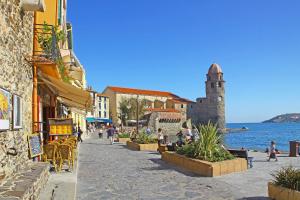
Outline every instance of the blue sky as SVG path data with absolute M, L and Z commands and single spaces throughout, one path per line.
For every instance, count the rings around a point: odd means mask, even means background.
M 68 20 L 73 24 L 74 46 L 76 54 L 86 69 L 88 84 L 100 92 L 108 85 L 158 90 L 169 91 L 192 100 L 205 95 L 205 79 L 207 71 L 211 63 L 216 62 L 222 67 L 226 83 L 226 114 L 227 122 L 259 122 L 279 114 L 294 112 L 300 112 L 300 23 L 300 0 L 294 0 L 191 0 L 94 0 L 89 2 L 83 1 L 68 1 Z

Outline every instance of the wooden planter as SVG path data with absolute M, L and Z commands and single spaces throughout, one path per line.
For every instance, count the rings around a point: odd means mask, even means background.
M 300 192 L 295 190 L 293 190 L 286 188 L 274 185 L 274 184 L 270 182 L 268 185 L 268 190 L 269 196 L 271 199 L 278 200 L 300 200 Z
M 166 145 L 160 145 L 158 148 L 159 153 L 162 154 L 164 152 L 168 151 L 168 149 Z
M 220 176 L 236 172 L 240 172 L 248 170 L 247 169 L 247 162 L 245 159 L 241 158 L 237 158 L 233 160 L 229 160 L 225 161 L 212 163 L 213 162 L 204 161 L 196 159 L 192 159 L 182 155 L 180 155 L 174 152 L 167 152 L 169 151 L 162 153 L 162 160 L 175 165 L 184 169 L 205 177 L 213 177 Z
M 127 147 L 132 150 L 141 151 L 157 151 L 158 149 L 158 145 L 157 143 L 151 144 L 138 144 L 131 141 L 127 141 Z
M 127 143 L 127 141 L 130 141 L 130 138 L 118 138 L 118 142 L 121 143 Z

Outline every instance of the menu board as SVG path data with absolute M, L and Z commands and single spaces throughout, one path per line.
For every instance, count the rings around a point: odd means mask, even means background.
M 29 149 L 31 158 L 38 156 L 42 154 L 43 154 L 43 152 L 41 144 L 41 139 L 39 135 L 29 135 L 28 137 Z
M 72 119 L 58 119 L 50 118 L 49 121 L 49 134 L 52 135 L 72 135 L 72 131 L 73 123 Z

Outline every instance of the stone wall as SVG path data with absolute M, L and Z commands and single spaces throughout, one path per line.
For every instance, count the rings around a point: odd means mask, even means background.
M 0 132 L 0 175 L 3 179 L 3 173 L 7 178 L 13 173 L 23 168 L 28 161 L 28 151 L 27 134 L 32 132 L 32 81 L 29 77 L 33 76 L 32 75 L 31 67 L 27 63 L 23 57 L 32 53 L 33 27 L 33 12 L 25 12 L 20 9 L 20 0 L 1 0 L 0 3 L 0 87 L 7 90 L 12 94 L 17 94 L 22 98 L 23 112 L 23 128 L 18 130 L 12 130 L 12 125 L 9 131 Z M 8 155 L 7 151 L 16 151 L 17 155 L 16 156 Z
M 183 120 L 177 121 L 171 120 L 163 121 L 159 120 L 161 119 L 161 112 L 155 112 L 151 113 L 149 118 L 148 125 L 152 131 L 153 132 L 156 134 L 159 128 L 161 128 L 163 133 L 163 134 L 168 136 L 170 141 L 176 141 L 176 135 L 180 130 L 184 121 Z M 177 114 L 179 113 L 175 113 L 173 114 Z

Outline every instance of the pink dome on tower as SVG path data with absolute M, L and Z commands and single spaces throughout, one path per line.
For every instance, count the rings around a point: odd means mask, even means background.
M 222 73 L 222 69 L 221 68 L 218 64 L 214 63 L 210 66 L 208 73 L 209 74 L 217 74 Z

